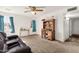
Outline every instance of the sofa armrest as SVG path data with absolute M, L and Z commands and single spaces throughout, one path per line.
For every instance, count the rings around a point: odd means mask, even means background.
M 31 53 L 31 50 L 28 46 L 24 47 L 19 47 L 17 46 L 13 48 L 8 51 L 7 53 Z

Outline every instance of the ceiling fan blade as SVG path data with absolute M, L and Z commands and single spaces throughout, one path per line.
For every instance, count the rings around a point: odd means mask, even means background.
M 27 6 L 30 8 L 45 8 L 45 6 Z
M 32 11 L 24 11 L 24 13 L 30 12 Z
M 36 6 L 27 6 L 30 8 L 34 7 Z
M 41 9 L 36 9 L 38 10 L 34 10 L 37 11 L 45 11 Z

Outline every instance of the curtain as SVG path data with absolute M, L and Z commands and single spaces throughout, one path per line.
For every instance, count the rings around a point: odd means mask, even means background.
M 14 24 L 13 17 L 10 17 L 10 21 L 11 25 L 10 24 L 11 29 L 11 33 L 14 33 L 15 31 Z
M 4 32 L 4 16 L 0 16 L 0 32 Z
M 36 32 L 36 21 L 34 20 L 32 20 L 32 32 Z

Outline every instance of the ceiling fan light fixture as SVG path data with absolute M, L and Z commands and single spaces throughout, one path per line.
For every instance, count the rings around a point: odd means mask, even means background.
M 34 15 L 38 14 L 35 12 L 37 11 L 35 11 L 30 12 Z

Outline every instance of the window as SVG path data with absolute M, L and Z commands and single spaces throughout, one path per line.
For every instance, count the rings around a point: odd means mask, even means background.
M 4 32 L 4 16 L 1 16 L 0 14 L 0 32 Z
M 10 33 L 10 23 L 9 18 L 10 17 L 4 16 L 4 32 L 9 33 Z
M 14 33 L 15 32 L 14 27 L 13 17 L 4 16 L 4 32 L 9 33 Z
M 15 32 L 14 24 L 14 20 L 13 17 L 5 16 L 1 16 L 0 14 L 0 32 L 13 33 Z

